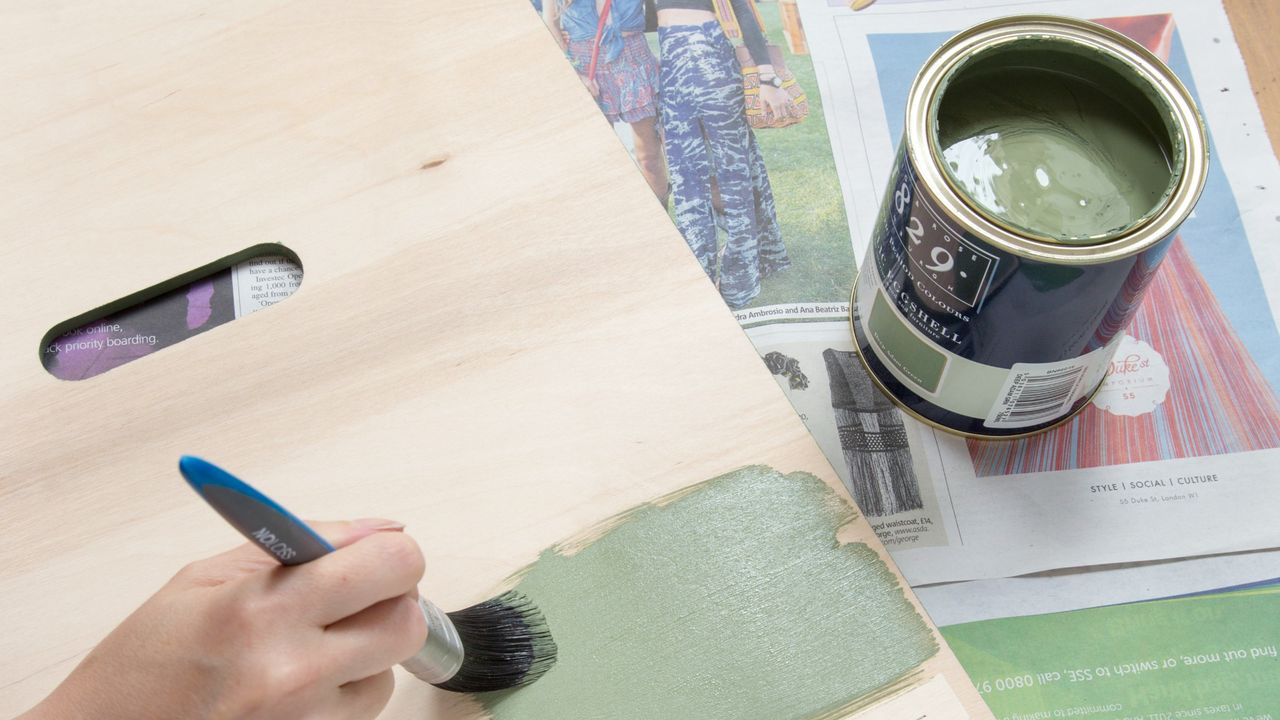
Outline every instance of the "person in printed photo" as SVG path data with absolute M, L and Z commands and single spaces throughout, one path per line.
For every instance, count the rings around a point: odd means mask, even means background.
M 543 17 L 610 123 L 626 122 L 630 125 L 634 140 L 634 159 L 655 195 L 665 203 L 668 196 L 667 172 L 657 123 L 658 107 L 658 63 L 645 38 L 645 0 L 614 0 L 609 4 L 600 38 L 594 77 L 588 77 L 601 15 L 606 9 L 605 0 L 543 0 Z
M 673 194 L 676 224 L 708 276 L 716 282 L 723 299 L 732 308 L 742 308 L 760 293 L 762 279 L 791 265 L 781 236 L 772 189 L 761 152 L 746 117 L 742 68 L 714 10 L 713 0 L 656 0 L 661 67 L 660 82 L 662 129 Z M 789 101 L 772 66 L 762 29 L 748 0 L 729 0 L 760 77 L 760 98 L 770 113 L 787 114 Z M 717 213 L 726 236 L 722 249 L 718 246 Z M 713 207 L 713 176 L 722 208 Z

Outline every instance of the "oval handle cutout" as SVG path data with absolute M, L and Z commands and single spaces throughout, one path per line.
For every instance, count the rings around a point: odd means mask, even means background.
M 292 295 L 300 287 L 304 273 L 298 256 L 282 245 L 257 245 L 58 324 L 47 333 L 40 343 L 40 359 L 47 372 L 61 380 L 82 380 L 93 377 L 281 301 Z

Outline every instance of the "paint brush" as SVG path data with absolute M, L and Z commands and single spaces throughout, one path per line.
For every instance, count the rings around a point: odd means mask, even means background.
M 557 649 L 542 613 L 524 595 L 510 592 L 458 611 L 445 613 L 427 599 L 418 599 L 428 627 L 428 638 L 419 653 L 400 664 L 415 676 L 442 689 L 458 692 L 483 692 L 521 687 L 538 679 L 555 663 Z M 181 457 L 178 470 L 196 492 L 241 534 L 285 566 L 309 562 L 334 551 L 334 547 L 298 518 L 249 485 L 211 463 L 192 456 Z

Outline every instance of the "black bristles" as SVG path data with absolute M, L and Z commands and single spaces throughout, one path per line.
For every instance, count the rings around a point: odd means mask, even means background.
M 474 693 L 516 688 L 535 681 L 549 670 L 556 660 L 557 648 L 541 611 L 525 596 L 515 591 L 509 591 L 499 596 L 473 606 L 447 614 L 457 630 L 464 652 L 464 661 L 454 677 L 436 686 L 449 691 Z

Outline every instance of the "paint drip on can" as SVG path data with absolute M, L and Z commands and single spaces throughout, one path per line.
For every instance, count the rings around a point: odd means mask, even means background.
M 1203 188 L 1209 167 L 1204 125 L 1189 93 L 1168 67 L 1144 48 L 1108 28 L 1081 20 L 1048 16 L 1018 16 L 982 23 L 951 38 L 925 64 L 909 92 L 904 135 L 852 297 L 852 327 L 859 355 L 881 389 L 908 413 L 947 432 L 980 437 L 1013 437 L 1049 429 L 1081 410 L 1100 385 L 1126 327 L 1180 225 L 1191 212 Z

